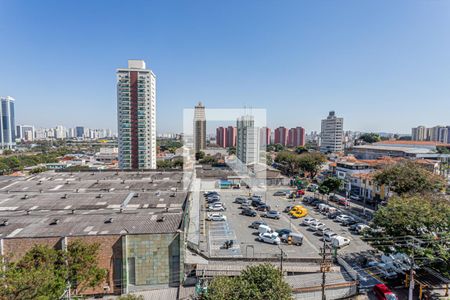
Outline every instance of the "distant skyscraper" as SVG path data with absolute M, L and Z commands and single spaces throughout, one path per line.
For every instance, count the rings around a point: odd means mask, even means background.
M 426 127 L 424 126 L 419 126 L 415 128 L 412 128 L 412 140 L 415 141 L 423 141 L 427 140 L 427 131 L 428 131 Z
M 195 106 L 194 115 L 194 149 L 195 153 L 196 153 L 202 150 L 206 149 L 206 125 L 205 106 L 202 105 L 202 102 L 199 102 L 197 106 Z
M 144 60 L 128 60 L 128 68 L 118 69 L 117 74 L 118 136 L 119 158 L 119 169 L 156 169 L 156 77 L 152 71 L 146 68 Z
M 260 130 L 260 139 L 262 144 L 263 142 L 266 146 L 271 144 L 271 132 L 270 128 L 266 127 L 262 127 Z
M 233 126 L 228 126 L 226 130 L 226 147 L 235 147 L 236 145 L 237 132 L 237 128 Z
M 333 152 L 339 152 L 343 151 L 343 118 L 339 118 L 335 116 L 335 112 L 330 110 L 328 117 L 322 120 L 321 127 L 321 142 L 320 151 L 324 153 Z
M 280 144 L 284 146 L 287 146 L 288 132 L 287 128 L 283 127 L 279 127 L 274 130 L 274 144 Z
M 75 129 L 75 135 L 76 135 L 75 137 L 79 138 L 83 138 L 84 136 L 84 134 L 85 130 L 83 126 L 76 126 Z
M 295 127 L 297 128 L 293 128 L 289 129 L 288 136 L 288 146 L 293 147 L 304 146 L 305 144 L 305 132 L 304 128 L 300 127 Z
M 15 147 L 15 133 L 16 129 L 15 122 L 14 102 L 14 98 L 7 96 L 5 97 L 0 97 L 1 103 L 1 108 L 0 106 L 1 111 L 0 128 L 1 128 L 0 133 L 0 147 L 9 149 Z
M 237 138 L 236 153 L 237 157 L 242 163 L 247 164 L 252 164 L 260 162 L 260 158 L 259 129 L 254 126 L 254 120 L 253 116 L 248 115 L 238 118 L 237 123 Z
M 219 146 L 224 148 L 227 147 L 227 129 L 223 127 L 218 127 L 216 130 L 216 144 Z

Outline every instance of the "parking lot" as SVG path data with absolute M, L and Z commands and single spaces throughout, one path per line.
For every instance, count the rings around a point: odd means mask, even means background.
M 259 211 L 257 217 L 252 217 L 241 215 L 240 204 L 233 203 L 236 197 L 241 196 L 248 196 L 248 190 L 242 189 L 238 190 L 219 190 L 221 197 L 221 201 L 227 209 L 223 214 L 227 217 L 227 222 L 206 222 L 206 231 L 210 257 L 229 256 L 258 257 L 279 257 L 282 249 L 286 256 L 290 258 L 303 258 L 308 257 L 315 258 L 319 257 L 320 249 L 323 245 L 322 237 L 316 235 L 306 227 L 300 225 L 302 218 L 298 219 L 291 218 L 287 213 L 282 213 L 279 220 L 264 218 L 260 216 L 264 213 Z M 290 189 L 287 187 L 269 187 L 265 193 L 259 193 L 266 204 L 270 205 L 272 209 L 282 212 L 287 205 L 301 204 L 308 209 L 308 216 L 314 217 L 322 222 L 334 232 L 351 240 L 350 245 L 344 247 L 338 250 L 338 254 L 357 252 L 371 249 L 371 247 L 361 240 L 359 236 L 350 232 L 347 227 L 344 227 L 316 211 L 311 207 L 301 203 L 301 199 L 287 199 L 283 196 L 273 196 L 274 192 L 281 189 Z M 280 246 L 264 243 L 257 240 L 257 230 L 249 227 L 252 222 L 259 219 L 264 221 L 274 230 L 285 228 L 304 235 L 303 245 L 299 246 L 289 245 L 282 243 Z M 228 249 L 224 249 L 223 245 L 226 240 L 233 240 L 233 246 Z M 206 216 L 208 212 L 204 211 L 203 215 Z

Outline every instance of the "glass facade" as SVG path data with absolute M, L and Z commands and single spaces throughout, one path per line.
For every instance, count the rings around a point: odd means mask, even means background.
M 16 136 L 15 131 L 16 129 L 15 122 L 14 99 L 10 97 L 2 97 L 1 100 L 0 110 L 1 108 L 0 116 L 1 114 L 0 123 L 0 146 L 3 148 L 13 148 L 15 145 L 15 140 Z
M 127 235 L 123 241 L 124 265 L 123 267 L 126 281 L 127 293 L 148 286 L 164 285 L 177 286 L 180 284 L 183 274 L 182 253 L 180 245 L 182 244 L 182 236 L 176 232 L 171 234 L 155 234 Z

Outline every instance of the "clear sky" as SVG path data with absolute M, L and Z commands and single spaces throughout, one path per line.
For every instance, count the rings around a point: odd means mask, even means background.
M 44 126 L 53 126 L 57 124 L 116 128 L 115 69 L 126 65 L 129 58 L 144 59 L 157 76 L 157 116 L 158 132 L 178 131 L 182 129 L 182 108 L 192 107 L 199 101 L 212 108 L 240 108 L 245 107 L 266 108 L 269 126 L 304 126 L 307 131 L 320 129 L 320 121 L 331 109 L 344 118 L 345 130 L 401 132 L 408 133 L 413 125 L 450 125 L 450 0 L 351 0 L 277 1 L 249 0 L 203 1 L 197 0 L 175 1 L 124 1 L 104 0 L 50 1 L 0 0 L 0 95 L 10 95 L 16 98 L 16 122 Z

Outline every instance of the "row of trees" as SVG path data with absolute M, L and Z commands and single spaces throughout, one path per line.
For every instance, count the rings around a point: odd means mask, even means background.
M 99 267 L 98 263 L 99 244 L 87 244 L 78 239 L 69 244 L 66 251 L 56 250 L 47 246 L 40 245 L 36 245 L 21 258 L 15 262 L 6 257 L 0 259 L 0 299 L 11 300 L 58 299 L 63 295 L 69 283 L 72 291 L 76 294 L 82 293 L 86 289 L 96 287 L 105 280 L 108 271 Z
M 157 160 L 157 168 L 160 169 L 178 169 L 183 168 L 183 159 L 181 158 L 176 158 L 178 159 L 170 160 Z
M 310 178 L 314 178 L 320 170 L 321 166 L 326 162 L 326 158 L 323 154 L 316 152 L 305 152 L 301 154 L 297 154 L 296 152 L 284 151 L 279 152 L 275 159 L 275 162 L 285 166 L 287 175 L 297 175 L 300 171 L 309 174 Z
M 60 149 L 52 152 L 44 153 L 29 155 L 24 154 L 20 155 L 15 155 L 4 157 L 0 157 L 0 172 L 3 174 L 7 174 L 15 171 L 22 170 L 26 167 L 36 166 L 36 165 L 44 163 L 53 163 L 58 161 L 58 157 L 62 156 L 68 153 L 66 149 Z

